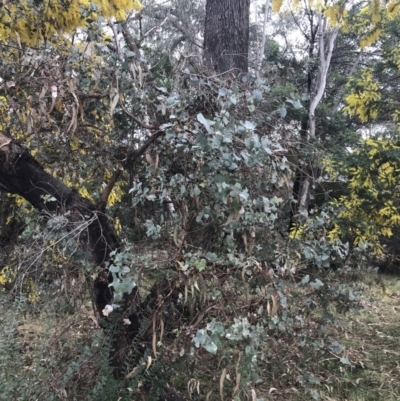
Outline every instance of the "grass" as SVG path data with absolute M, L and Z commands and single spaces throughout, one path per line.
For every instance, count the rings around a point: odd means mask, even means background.
M 255 386 L 256 398 L 249 391 L 240 401 L 258 399 L 281 401 L 308 401 L 312 400 L 329 401 L 400 401 L 400 278 L 393 276 L 364 274 L 356 279 L 364 290 L 361 301 L 364 307 L 358 312 L 350 312 L 344 315 L 336 315 L 338 326 L 327 328 L 328 339 L 336 340 L 344 347 L 343 351 L 339 356 L 325 351 L 311 353 L 307 356 L 306 351 L 299 346 L 299 342 L 294 338 L 285 341 L 282 337 L 268 344 L 269 350 L 273 352 L 273 362 L 266 368 L 262 383 Z M 303 383 L 300 379 L 305 371 L 309 371 L 318 382 Z M 341 356 L 350 360 L 350 366 L 340 362 Z
M 379 280 L 374 276 L 365 275 L 357 279 L 364 288 L 362 300 L 364 307 L 360 312 L 337 316 L 339 325 L 329 328 L 329 335 L 345 347 L 343 353 L 339 356 L 325 352 L 300 355 L 304 350 L 299 345 L 296 339 L 277 335 L 267 344 L 270 357 L 266 358 L 263 382 L 253 387 L 245 388 L 240 393 L 240 401 L 256 399 L 283 401 L 302 401 L 314 399 L 324 401 L 400 401 L 400 278 L 392 276 L 380 276 Z M 89 386 L 95 375 L 94 365 L 91 361 L 91 351 L 84 347 L 92 348 L 91 339 L 100 330 L 93 327 L 93 322 L 77 308 L 75 313 L 51 315 L 28 314 L 19 317 L 17 339 L 20 345 L 21 359 L 20 374 L 26 378 L 22 382 L 29 382 L 29 376 L 38 381 L 38 372 L 45 374 L 47 368 L 40 368 L 41 364 L 51 362 L 51 358 L 56 358 L 48 379 L 43 381 L 43 386 L 48 388 L 52 381 L 56 388 L 63 382 L 68 366 L 78 363 L 83 366 L 75 369 L 74 375 L 60 390 L 68 390 L 65 397 L 59 399 L 72 400 L 82 390 L 83 381 Z M 183 365 L 178 368 L 176 381 L 182 380 L 182 383 L 173 383 L 187 395 L 188 375 L 201 383 L 201 395 L 194 390 L 191 397 L 192 401 L 205 400 L 208 391 L 213 390 L 210 400 L 219 400 L 220 366 L 205 363 L 210 356 L 205 352 L 205 359 L 196 369 Z M 308 367 L 320 384 L 301 384 L 301 375 Z M 230 395 L 235 385 L 234 360 L 230 369 L 231 376 L 225 380 L 225 389 Z M 39 344 L 47 344 L 43 350 L 46 355 L 40 356 L 36 350 Z M 351 366 L 340 363 L 340 357 L 347 357 Z M 36 364 L 38 371 L 31 375 L 36 359 L 40 361 Z M 216 373 L 211 384 L 212 371 Z M 50 348 L 54 351 L 51 357 Z M 82 358 L 87 353 L 87 359 Z
M 332 399 L 353 401 L 384 400 L 400 400 L 400 279 L 392 276 L 383 276 L 381 285 L 374 285 L 364 291 L 367 304 L 365 310 L 358 315 L 346 316 L 350 320 L 348 329 L 343 332 L 341 340 L 346 347 L 352 367 L 344 370 L 341 375 L 330 381 L 337 383 L 333 386 Z
M 361 278 L 364 282 L 364 298 L 365 308 L 359 313 L 351 313 L 338 317 L 343 328 L 337 331 L 336 339 L 344 346 L 344 355 L 349 359 L 351 366 L 345 366 L 333 358 L 320 363 L 318 375 L 322 380 L 315 398 L 326 401 L 400 401 L 400 278 L 392 276 L 380 276 L 379 283 L 369 276 Z M 282 400 L 307 400 L 312 399 L 310 393 L 287 392 Z M 271 399 L 279 400 L 279 396 Z

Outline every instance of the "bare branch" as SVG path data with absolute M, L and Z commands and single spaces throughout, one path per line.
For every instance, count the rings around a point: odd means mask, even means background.
M 141 121 L 131 114 L 125 107 L 122 103 L 120 100 L 119 105 L 124 113 L 134 121 L 140 126 L 143 128 L 150 130 L 154 130 L 153 131 L 158 129 L 158 127 L 151 125 L 145 123 Z
M 111 19 L 110 19 L 108 23 L 109 27 L 112 29 L 114 38 L 115 45 L 115 49 L 118 56 L 121 57 L 120 46 L 119 48 L 118 39 L 118 34 L 116 26 Z
M 99 211 L 104 213 L 107 205 L 109 196 L 115 185 L 118 179 L 121 175 L 123 171 L 122 169 L 118 168 L 119 169 L 115 170 L 109 182 L 104 189 L 100 197 L 100 200 L 96 206 Z
M 164 130 L 160 130 L 156 132 L 144 143 L 144 144 L 129 157 L 129 161 L 132 165 L 138 158 L 144 154 L 144 153 L 153 142 L 165 132 Z
M 150 33 L 156 29 L 161 28 L 165 23 L 168 19 L 169 18 L 169 14 L 168 14 L 163 21 L 159 24 L 155 26 L 150 29 L 144 34 L 142 35 L 141 40 L 141 41 L 147 37 Z
M 128 26 L 126 22 L 121 22 L 122 33 L 126 42 L 127 45 L 130 51 L 134 52 L 137 59 L 140 61 L 141 57 L 140 51 L 138 46 L 135 41 L 130 32 Z
M 164 20 L 164 15 L 166 14 L 172 25 L 172 26 L 184 36 L 186 40 L 199 48 L 203 49 L 203 46 L 196 41 L 196 35 L 193 30 L 193 26 L 182 20 L 178 17 L 174 11 L 168 8 L 162 8 L 160 5 L 158 8 L 159 11 L 152 14 L 153 17 L 160 20 Z

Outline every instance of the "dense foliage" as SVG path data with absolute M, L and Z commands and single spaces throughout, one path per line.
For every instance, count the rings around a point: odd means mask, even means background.
M 319 363 L 336 372 L 344 372 L 353 365 L 346 348 L 336 339 L 341 313 L 357 310 L 365 305 L 359 284 L 351 279 L 355 271 L 372 269 L 387 258 L 397 259 L 396 249 L 386 239 L 396 237 L 400 220 L 397 190 L 398 159 L 396 82 L 398 77 L 398 6 L 391 2 L 386 9 L 374 1 L 370 6 L 335 3 L 326 7 L 319 3 L 271 2 L 274 12 L 260 70 L 254 69 L 263 31 L 259 20 L 265 9 L 257 7 L 250 25 L 249 73 L 220 75 L 203 67 L 201 47 L 204 13 L 204 2 L 172 0 L 168 5 L 155 1 L 87 2 L 75 1 L 4 2 L 0 9 L 0 133 L 25 147 L 44 169 L 108 215 L 121 240 L 106 263 L 114 298 L 100 312 L 93 307 L 93 285 L 105 268 L 95 264 L 85 241 L 87 221 L 61 209 L 56 213 L 40 212 L 19 196 L 2 193 L 0 203 L 1 329 L 5 339 L 0 344 L 0 399 L 87 399 L 100 400 L 157 399 L 168 383 L 193 399 L 265 400 L 275 392 L 286 400 L 292 388 L 316 400 L 331 393 L 318 373 Z M 129 296 L 137 301 L 132 308 L 141 325 L 132 343 L 126 344 L 121 377 L 114 377 L 110 362 L 116 331 L 135 323 L 123 315 Z M 50 194 L 42 196 L 44 204 L 56 201 Z

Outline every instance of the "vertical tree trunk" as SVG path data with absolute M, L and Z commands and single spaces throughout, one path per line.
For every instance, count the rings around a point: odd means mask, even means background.
M 217 72 L 222 73 L 232 70 L 235 74 L 248 72 L 249 31 L 249 18 L 250 0 L 207 0 L 204 36 L 204 61 L 206 66 L 212 70 Z
M 310 61 L 313 57 L 314 49 L 317 39 L 319 46 L 319 66 L 317 74 L 314 77 L 313 70 L 308 70 L 308 85 L 307 89 L 310 96 L 310 101 L 307 118 L 303 120 L 300 133 L 303 148 L 309 139 L 308 138 L 314 139 L 318 136 L 316 130 L 315 112 L 317 107 L 321 101 L 326 89 L 326 82 L 332 55 L 338 31 L 334 29 L 327 34 L 328 28 L 327 19 L 320 14 L 316 15 L 318 20 L 316 27 L 313 26 L 313 14 L 310 14 L 310 20 L 309 53 Z M 310 160 L 304 160 L 304 164 L 300 164 L 297 168 L 295 181 L 293 189 L 293 199 L 296 203 L 292 205 L 289 228 L 289 231 L 292 227 L 294 222 L 294 216 L 300 214 L 307 218 L 312 186 L 314 182 L 315 175 Z
M 265 47 L 267 36 L 266 30 L 267 28 L 269 12 L 271 0 L 266 0 L 264 12 L 264 16 L 262 34 L 261 42 L 257 53 L 256 66 L 255 65 L 256 70 L 256 74 L 257 78 L 259 78 L 263 60 L 264 59 Z

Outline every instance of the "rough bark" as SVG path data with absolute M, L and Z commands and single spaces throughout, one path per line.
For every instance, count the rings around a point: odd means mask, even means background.
M 0 192 L 0 266 L 8 265 L 8 259 L 11 254 L 20 232 L 24 228 L 24 223 L 17 218 L 13 217 L 8 221 L 10 217 L 14 214 L 15 203 L 4 193 Z
M 107 216 L 88 200 L 80 196 L 78 192 L 70 188 L 46 172 L 39 162 L 31 155 L 27 149 L 0 133 L 0 190 L 8 193 L 17 194 L 23 197 L 39 211 L 48 216 L 68 213 L 72 228 L 80 225 L 80 242 L 91 251 L 95 263 L 100 269 L 100 273 L 94 283 L 94 302 L 99 315 L 106 305 L 112 302 L 113 293 L 109 286 L 110 278 L 105 264 L 110 258 L 110 252 L 120 247 L 119 239 L 112 225 Z M 139 330 L 142 318 L 139 310 L 141 306 L 137 291 L 133 291 L 130 295 L 125 298 L 112 337 L 113 348 L 110 363 L 114 370 L 115 378 L 122 378 L 125 358 L 126 353 Z M 184 401 L 171 387 L 166 387 L 160 397 L 160 401 Z M 123 318 L 129 318 L 131 324 L 125 326 L 121 323 Z
M 79 242 L 91 252 L 95 265 L 100 268 L 98 275 L 94 281 L 92 297 L 99 316 L 106 305 L 112 303 L 113 294 L 109 285 L 110 279 L 105 263 L 109 260 L 111 251 L 119 248 L 120 244 L 113 226 L 104 213 L 100 211 L 88 200 L 84 198 L 75 190 L 70 188 L 46 172 L 42 166 L 33 158 L 27 149 L 0 133 L 0 189 L 11 194 L 17 194 L 23 197 L 39 211 L 45 215 L 49 216 L 57 214 L 68 215 L 71 223 L 71 230 L 79 234 Z M 122 365 L 120 344 L 124 344 L 133 335 L 125 330 L 117 335 L 114 340 L 114 350 L 111 356 L 111 363 L 117 375 Z M 138 321 L 133 316 L 132 321 Z
M 68 187 L 45 171 L 41 165 L 32 157 L 29 151 L 0 133 L 0 189 L 6 192 L 20 195 L 41 212 L 50 214 L 71 212 L 73 218 L 87 224 L 87 235 L 86 242 L 91 251 L 96 265 L 101 266 L 107 261 L 110 251 L 119 247 L 119 241 L 112 225 L 105 215 L 97 210 L 95 206 L 88 200 L 79 195 L 77 191 Z
M 204 36 L 204 62 L 207 67 L 212 70 L 221 73 L 231 71 L 236 74 L 241 73 L 246 73 L 248 69 L 249 29 L 249 16 L 250 0 L 207 0 Z

